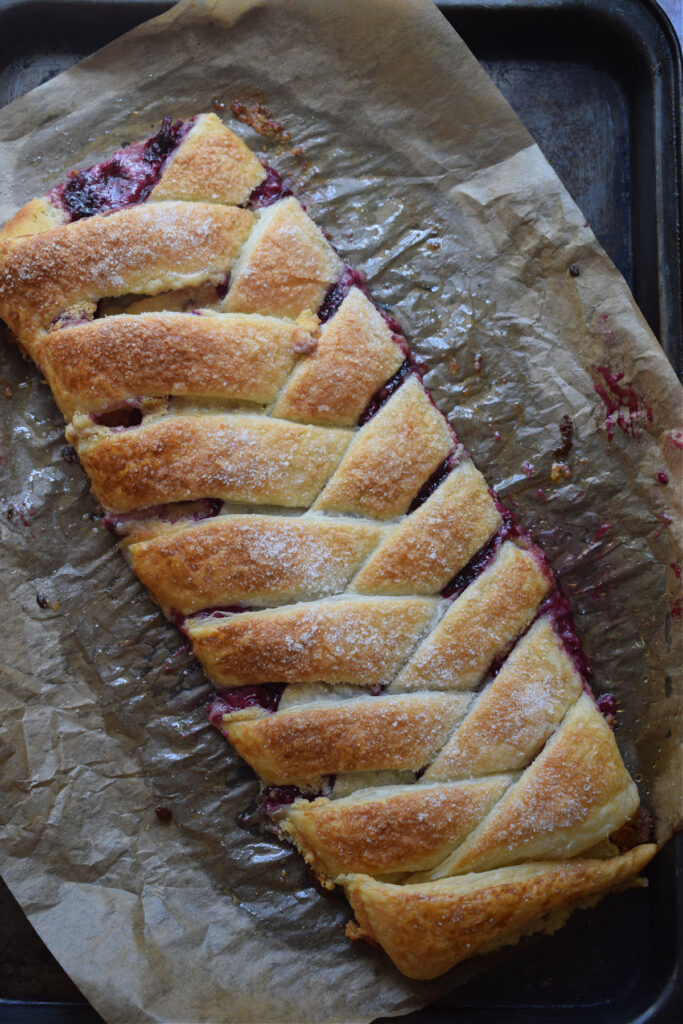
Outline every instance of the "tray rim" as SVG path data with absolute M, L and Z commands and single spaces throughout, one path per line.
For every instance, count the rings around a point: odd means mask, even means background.
M 674 183 L 675 224 L 671 224 L 671 205 L 665 211 L 662 193 L 662 167 L 658 160 L 655 175 L 658 232 L 661 224 L 669 223 L 668 235 L 658 240 L 665 252 L 660 262 L 668 262 L 676 272 L 660 302 L 660 310 L 669 306 L 679 343 L 670 343 L 660 342 L 681 377 L 683 353 L 680 342 L 683 319 L 682 256 L 680 248 L 683 220 L 683 166 L 682 131 L 683 57 L 680 40 L 668 16 L 655 0 L 630 0 L 632 8 L 651 22 L 655 32 L 659 32 L 669 49 L 672 64 L 671 87 L 671 118 L 673 134 L 668 180 Z M 628 16 L 621 5 L 615 6 L 612 0 L 436 0 L 438 8 L 447 11 L 469 10 L 492 14 L 501 11 L 530 15 L 581 10 L 585 16 L 623 25 Z M 46 1011 L 45 1021 L 57 1021 L 56 1013 L 70 1024 L 90 1024 L 97 1011 L 86 1001 L 20 1000 L 0 998 L 0 1024 L 35 1024 L 37 1012 Z M 632 1016 L 611 1019 L 610 1024 L 673 1024 L 683 1011 L 683 990 L 679 965 L 674 959 L 673 969 L 653 1004 Z M 106 7 L 117 8 L 122 15 L 144 8 L 151 18 L 173 7 L 177 0 L 56 0 L 60 7 L 83 11 Z M 678 944 L 680 948 L 683 917 L 683 832 L 670 839 L 656 859 L 667 853 L 672 862 L 678 910 Z M 548 1011 L 539 1008 L 503 1007 L 507 1020 L 544 1023 L 549 1019 L 538 1016 Z M 478 1024 L 500 1024 L 500 1010 L 483 1007 L 466 1007 L 461 1011 Z M 46 0 L 0 0 L 0 17 L 12 11 L 29 13 L 32 8 L 44 8 Z M 578 1006 L 552 1007 L 553 1023 L 571 1019 L 564 1013 L 582 1011 L 582 1022 L 598 1019 L 587 1015 L 588 1003 Z M 654 82 L 660 107 L 664 98 L 665 84 L 661 76 Z M 431 1018 L 435 1024 L 445 1024 L 453 1018 L 447 1008 L 448 1017 L 439 1012 Z M 639 39 L 643 47 L 653 42 L 652 37 Z M 405 1020 L 418 1020 L 411 1014 Z
M 653 91 L 654 169 L 654 202 L 659 280 L 659 341 L 679 377 L 683 380 L 683 254 L 680 247 L 683 234 L 683 55 L 681 42 L 668 16 L 655 0 L 629 0 L 629 10 L 613 0 L 435 0 L 443 12 L 472 11 L 511 12 L 521 17 L 542 13 L 558 15 L 578 14 L 628 35 L 632 44 L 656 71 L 652 78 Z M 670 145 L 662 136 L 662 123 L 665 119 L 670 130 Z M 634 265 L 637 260 L 634 246 Z

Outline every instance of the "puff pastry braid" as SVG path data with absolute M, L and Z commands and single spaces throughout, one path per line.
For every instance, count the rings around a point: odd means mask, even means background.
M 277 831 L 295 843 L 323 884 L 343 886 L 357 917 L 347 934 L 381 944 L 401 971 L 414 978 L 432 978 L 469 956 L 560 925 L 572 909 L 632 883 L 655 851 L 651 843 L 623 852 L 609 839 L 636 812 L 640 802 L 610 729 L 588 689 L 583 662 L 559 586 L 538 548 L 502 507 L 426 392 L 405 342 L 289 191 L 215 115 L 201 115 L 185 123 L 166 120 L 156 135 L 72 176 L 19 211 L 0 234 L 0 315 L 46 377 L 68 424 L 67 433 L 132 567 L 169 617 L 181 627 L 217 690 L 209 718 L 264 780 L 263 803 Z

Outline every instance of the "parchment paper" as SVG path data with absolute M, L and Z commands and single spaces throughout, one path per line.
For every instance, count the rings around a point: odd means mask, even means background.
M 263 102 L 285 125 L 291 141 L 264 140 L 244 124 L 233 124 L 253 148 L 298 181 L 310 211 L 349 262 L 367 271 L 373 296 L 394 310 L 415 349 L 431 366 L 425 382 L 486 475 L 541 542 L 571 595 L 582 636 L 596 667 L 595 687 L 619 697 L 619 744 L 665 839 L 680 819 L 680 698 L 675 685 L 680 652 L 674 643 L 681 557 L 676 545 L 675 489 L 683 457 L 678 383 L 624 283 L 532 139 L 458 37 L 427 0 L 197 0 L 177 6 L 1 112 L 0 219 L 75 167 L 149 132 L 162 116 L 185 117 L 221 101 Z M 350 913 L 341 897 L 322 898 L 312 886 L 298 856 L 259 829 L 236 824 L 258 787 L 193 702 L 204 684 L 180 639 L 136 582 L 101 525 L 80 467 L 63 459 L 62 421 L 37 370 L 4 344 L 0 401 L 3 485 L 1 498 L 2 680 L 0 847 L 3 875 L 37 930 L 95 1007 L 108 1021 L 363 1021 L 416 1008 L 472 972 L 466 964 L 438 983 L 409 983 L 377 951 L 350 947 L 341 930 Z M 608 383 L 598 366 L 621 372 L 632 387 L 610 441 L 605 405 L 594 386 Z M 573 418 L 575 444 L 567 457 L 553 456 L 563 415 Z M 162 802 L 173 808 L 173 823 L 159 824 L 152 809 Z M 553 460 L 569 467 L 569 476 L 550 481 Z

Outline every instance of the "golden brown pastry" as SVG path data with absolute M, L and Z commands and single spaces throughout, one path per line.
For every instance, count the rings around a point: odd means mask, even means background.
M 0 314 L 43 371 L 68 422 L 67 434 L 131 566 L 170 618 L 182 628 L 214 685 L 209 718 L 263 780 L 263 807 L 327 886 L 343 885 L 357 917 L 348 934 L 381 944 L 400 970 L 413 978 L 432 978 L 465 958 L 559 926 L 571 911 L 631 883 L 656 850 L 650 843 L 620 854 L 609 837 L 634 816 L 639 800 L 610 728 L 586 687 L 586 665 L 558 584 L 538 548 L 500 504 L 427 393 L 399 328 L 366 294 L 362 276 L 344 263 L 297 199 L 214 114 L 164 121 L 157 133 L 65 178 L 45 195 L 28 202 L 0 233 Z
M 428 785 L 417 784 L 358 791 L 349 797 L 331 800 L 323 796 L 311 802 L 300 799 L 285 809 L 280 823 L 284 832 L 292 837 L 307 861 L 321 879 L 333 881 L 344 873 L 365 873 L 377 876 L 428 869 L 441 861 L 452 848 L 458 845 L 500 798 L 510 784 L 511 776 L 500 775 L 470 781 Z
M 130 544 L 129 553 L 136 573 L 165 609 L 175 609 L 187 615 L 212 607 L 249 603 L 259 605 L 307 601 L 343 592 L 356 571 L 381 537 L 381 528 L 371 523 L 340 518 L 331 520 L 309 516 L 244 515 L 234 514 L 183 526 L 158 527 L 156 537 Z
M 390 681 L 438 610 L 437 601 L 429 598 L 408 598 L 339 597 L 328 600 L 232 615 L 225 619 L 188 621 L 185 627 L 194 649 L 216 683 L 229 687 L 274 682 L 323 682 L 375 686 Z
M 164 503 L 191 500 L 204 497 L 288 507 L 307 506 L 314 499 L 339 462 L 349 442 L 349 433 L 281 421 L 262 415 L 204 413 L 196 412 L 180 416 L 161 417 L 127 431 L 92 424 L 87 417 L 76 416 L 67 432 L 93 485 L 94 494 L 107 510 L 127 512 Z M 276 451 L 280 459 L 272 459 Z
M 611 730 L 589 696 L 583 694 L 566 715 L 557 731 L 508 794 L 449 857 L 428 875 L 433 878 L 474 870 L 485 870 L 517 862 L 539 859 L 568 859 L 596 845 L 618 829 L 637 809 L 639 801 L 637 788 L 624 766 Z
M 295 324 L 268 317 L 232 314 L 217 314 L 206 311 L 201 315 L 162 313 L 112 316 L 46 333 L 37 343 L 36 357 L 66 419 L 72 419 L 76 413 L 98 412 L 136 401 L 139 397 L 188 396 L 238 401 L 264 406 L 275 400 L 303 347 L 312 342 L 311 336 Z
M 253 192 L 266 178 L 266 171 L 260 162 L 244 143 L 219 120 L 215 113 L 198 115 L 169 159 L 149 196 L 151 201 L 178 199 L 189 201 L 241 205 L 247 202 Z
M 394 518 L 406 512 L 419 490 L 453 448 L 453 438 L 446 421 L 431 402 L 418 378 L 412 374 L 368 423 L 359 430 L 343 461 L 313 507 L 322 511 L 362 515 L 379 519 Z
M 273 415 L 304 422 L 348 426 L 355 426 L 376 391 L 397 372 L 406 359 L 405 353 L 393 337 L 387 324 L 373 304 L 358 288 L 354 286 L 343 300 L 336 315 L 323 326 L 312 358 L 301 362 L 274 407 Z
M 431 495 L 411 515 L 407 516 L 389 533 L 354 581 L 354 589 L 360 592 L 382 594 L 438 593 L 490 539 L 501 524 L 501 517 L 490 494 L 484 478 L 469 460 L 455 467 Z
M 342 264 L 319 229 L 293 197 L 287 197 L 259 212 L 255 226 L 244 246 L 233 272 L 231 284 L 222 308 L 230 312 L 255 313 L 295 319 L 306 311 L 313 313 L 320 307 L 328 287 L 335 282 L 342 270 Z
M 580 859 L 558 862 L 526 864 L 415 885 L 393 885 L 374 880 L 366 875 L 350 875 L 341 879 L 359 924 L 350 925 L 346 932 L 353 938 L 366 938 L 382 946 L 399 969 L 410 978 L 432 979 L 471 955 L 492 951 L 503 945 L 515 944 L 524 936 L 539 931 L 551 933 L 561 926 L 576 907 L 591 906 L 606 893 L 633 885 L 638 874 L 656 852 L 656 846 L 649 844 L 609 859 Z
M 494 559 L 454 602 L 439 625 L 420 647 L 396 681 L 394 688 L 409 690 L 427 688 L 468 689 L 479 683 L 494 659 L 502 654 L 531 621 L 540 602 L 553 585 L 535 552 L 521 549 L 510 541 L 506 541 Z
M 240 754 L 267 783 L 302 787 L 319 785 L 323 776 L 344 772 L 360 772 L 407 769 L 416 772 L 430 761 L 465 712 L 469 701 L 468 696 L 444 694 L 413 694 L 396 696 L 363 697 L 339 702 L 319 702 L 244 720 L 228 714 L 217 724 Z
M 196 284 L 212 278 L 219 279 L 229 272 L 255 221 L 250 211 L 215 204 L 166 202 L 127 208 L 106 216 L 96 216 L 0 243 L 0 315 L 28 349 L 39 333 L 57 324 L 61 316 L 66 323 L 87 312 L 94 313 L 97 302 L 103 297 L 137 293 L 154 293 Z
M 557 727 L 571 705 L 582 694 L 582 681 L 570 657 L 553 627 L 550 617 L 544 616 L 538 620 L 516 646 L 490 684 L 481 694 L 466 721 L 455 733 L 425 774 L 426 779 L 435 780 L 524 769 L 534 758 Z

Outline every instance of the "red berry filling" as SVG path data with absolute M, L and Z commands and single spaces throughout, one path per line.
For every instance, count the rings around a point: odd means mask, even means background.
M 360 427 L 369 421 L 399 388 L 414 370 L 411 362 L 408 358 L 399 368 L 397 372 L 373 395 L 358 421 Z
M 561 640 L 566 651 L 571 658 L 577 671 L 584 681 L 585 689 L 592 694 L 587 684 L 592 674 L 592 668 L 583 648 L 575 629 L 570 603 L 559 582 L 555 578 L 555 588 L 542 603 L 537 614 L 537 619 L 543 615 L 550 615 L 555 631 Z
M 266 207 L 285 197 L 292 195 L 292 191 L 286 184 L 281 175 L 273 167 L 263 164 L 266 173 L 266 177 L 250 196 L 247 207 L 253 210 Z
M 145 141 L 132 144 L 115 152 L 109 159 L 81 170 L 71 172 L 67 180 L 54 187 L 48 194 L 55 205 L 61 205 L 73 221 L 99 214 L 109 213 L 144 201 L 160 178 L 165 164 L 195 120 L 172 122 L 171 117 L 165 117 L 157 133 Z
M 163 522 L 171 524 L 187 519 L 194 522 L 198 522 L 217 516 L 222 509 L 223 501 L 219 499 L 202 499 L 192 502 L 183 502 L 150 507 L 134 512 L 117 514 L 109 513 L 103 517 L 103 522 L 106 528 L 117 537 L 124 537 L 136 523 L 140 523 L 152 519 L 159 519 Z
M 497 502 L 499 511 L 504 521 L 491 539 L 443 589 L 441 593 L 446 598 L 458 598 L 468 586 L 478 578 L 481 574 L 493 561 L 504 541 L 522 536 L 522 532 L 512 512 Z
M 251 707 L 257 707 L 271 713 L 277 710 L 284 689 L 286 684 L 259 684 L 255 685 L 228 689 L 215 693 L 208 706 L 208 719 L 213 724 L 220 724 L 224 716 Z
M 352 287 L 358 287 L 367 297 L 368 293 L 365 274 L 347 265 L 338 281 L 329 287 L 318 312 L 318 317 L 321 323 L 325 323 L 336 313 Z
M 460 452 L 452 452 L 446 458 L 436 469 L 427 480 L 420 489 L 409 507 L 408 512 L 410 514 L 426 502 L 429 497 L 435 492 L 443 481 L 449 474 L 458 461 Z

